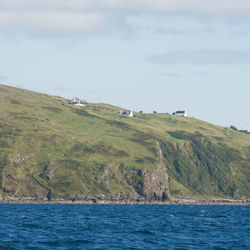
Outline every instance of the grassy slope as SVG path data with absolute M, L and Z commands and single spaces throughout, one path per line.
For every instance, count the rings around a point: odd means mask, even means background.
M 109 197 L 118 193 L 127 194 L 133 190 L 138 191 L 138 170 L 144 170 L 148 173 L 153 172 L 159 161 L 159 152 L 156 141 L 160 143 L 163 154 L 163 159 L 168 171 L 170 182 L 170 191 L 173 197 L 186 195 L 232 197 L 238 198 L 242 196 L 250 197 L 249 177 L 250 173 L 250 135 L 237 132 L 229 128 L 215 126 L 193 118 L 181 118 L 166 114 L 137 114 L 133 119 L 119 116 L 120 108 L 105 104 L 91 104 L 83 108 L 75 107 L 69 104 L 65 99 L 55 96 L 40 94 L 20 89 L 0 85 L 0 195 L 30 196 L 34 195 L 43 197 L 49 194 L 53 197 L 58 197 L 77 193 L 92 196 L 103 194 Z

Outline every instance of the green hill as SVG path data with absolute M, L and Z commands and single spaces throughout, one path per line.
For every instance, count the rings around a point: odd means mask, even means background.
M 216 126 L 193 118 L 185 117 L 178 117 L 167 114 L 143 114 L 135 113 L 135 117 L 124 117 L 119 114 L 121 109 L 107 104 L 90 104 L 85 107 L 77 107 L 70 104 L 68 100 L 55 96 L 41 94 L 21 89 L 0 85 L 0 196 L 29 197 L 56 199 L 72 199 L 76 194 L 79 199 L 91 197 L 103 199 L 156 200 L 165 200 L 171 197 L 229 197 L 238 199 L 243 197 L 250 198 L 250 135 L 236 131 L 230 128 Z

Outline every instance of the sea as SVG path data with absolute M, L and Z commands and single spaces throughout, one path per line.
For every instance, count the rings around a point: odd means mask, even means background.
M 75 204 L 0 204 L 0 249 L 250 249 L 250 206 L 233 206 L 179 205 L 111 205 L 95 204 L 91 205 Z

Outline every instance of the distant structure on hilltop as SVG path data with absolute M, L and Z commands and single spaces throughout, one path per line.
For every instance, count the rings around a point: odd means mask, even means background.
M 82 100 L 76 97 L 75 97 L 71 100 L 71 104 L 73 105 L 80 106 L 87 106 L 88 104 L 86 100 Z
M 129 117 L 134 117 L 133 111 L 132 110 L 130 111 L 120 111 L 120 115 L 126 116 Z
M 185 110 L 183 111 L 177 111 L 171 114 L 178 116 L 185 117 L 187 116 L 187 112 Z
M 238 131 L 243 133 L 250 134 L 250 130 L 246 129 L 247 130 L 238 130 Z

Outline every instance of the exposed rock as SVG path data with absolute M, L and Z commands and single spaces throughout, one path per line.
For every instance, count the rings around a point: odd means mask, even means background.
M 26 192 L 28 193 L 24 196 L 34 196 L 42 199 L 46 197 L 49 198 L 50 196 L 50 190 L 46 187 L 45 187 L 38 182 L 32 175 L 27 175 L 25 178 L 26 185 L 28 190 Z M 31 191 L 31 190 L 35 190 L 35 194 Z
M 19 155 L 14 155 L 11 159 L 12 162 L 19 163 L 23 163 L 26 159 L 26 158 L 18 154 Z
M 167 169 L 163 162 L 163 158 L 162 153 L 159 142 L 157 142 L 157 146 L 159 147 L 159 154 L 160 160 L 159 164 L 153 172 L 149 174 L 144 174 L 145 177 L 142 186 L 142 196 L 149 200 L 164 201 L 172 199 L 170 197 L 169 186 Z
M 128 194 L 127 195 L 127 199 L 130 200 L 138 200 L 140 197 L 140 195 L 136 192 L 133 190 Z
M 242 198 L 239 192 L 241 191 L 237 190 L 235 192 L 234 190 L 233 197 L 235 199 L 241 199 Z
M 100 200 L 105 200 L 106 198 L 104 194 L 99 194 L 101 195 L 97 196 L 97 199 Z
M 47 176 L 46 176 L 49 181 L 51 181 L 55 175 L 57 167 L 53 165 L 49 165 L 47 169 Z
M 17 189 L 18 189 L 17 186 L 17 180 L 14 179 L 10 174 L 5 171 L 3 173 L 3 182 L 2 184 L 4 193 L 12 194 L 13 195 L 15 194 Z
M 98 182 L 98 183 L 102 183 L 106 185 L 110 184 L 109 183 L 110 177 L 109 179 L 110 173 L 110 168 L 108 167 L 106 167 L 103 174 L 99 177 Z
M 137 171 L 137 175 L 141 177 L 146 176 L 146 174 L 147 174 L 145 170 L 141 170 L 141 169 Z
M 77 194 L 75 194 L 72 200 L 73 203 L 77 197 Z

